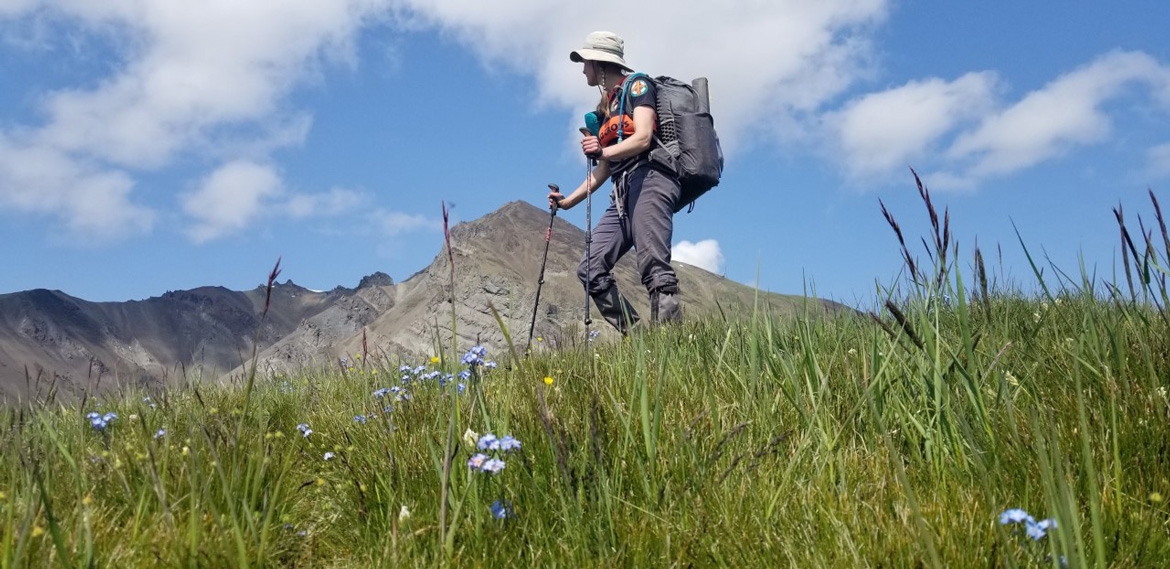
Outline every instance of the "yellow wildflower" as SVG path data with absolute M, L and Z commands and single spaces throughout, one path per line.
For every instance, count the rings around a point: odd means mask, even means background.
M 554 381 L 554 379 L 550 376 L 546 376 L 544 379 L 544 383 L 547 385 L 552 385 Z
M 93 505 L 92 504 L 94 500 L 92 494 L 88 494 L 83 498 L 82 503 L 83 505 L 89 507 L 87 506 Z
M 40 526 L 35 526 L 32 531 L 32 537 L 37 538 L 41 536 L 45 533 L 45 529 Z
M 431 363 L 433 364 L 438 363 L 440 362 L 440 358 L 436 356 L 432 356 L 430 359 Z
M 1155 491 L 1148 496 L 1151 502 L 1157 503 L 1161 503 L 1164 499 L 1161 493 Z

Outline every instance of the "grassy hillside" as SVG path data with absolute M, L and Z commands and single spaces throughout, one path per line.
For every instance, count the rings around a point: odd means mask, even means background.
M 356 354 L 336 367 L 221 386 L 196 385 L 155 393 L 126 391 L 67 405 L 33 402 L 0 411 L 0 566 L 413 566 L 684 566 L 907 567 L 1163 566 L 1170 557 L 1170 394 L 1170 326 L 1157 277 L 1165 252 L 1145 256 L 1154 278 L 1137 277 L 1132 294 L 1088 283 L 1045 284 L 1035 296 L 977 285 L 973 294 L 947 257 L 945 221 L 931 267 L 915 269 L 879 315 L 775 318 L 763 313 L 640 331 L 627 341 L 565 348 L 525 359 L 491 352 L 481 362 L 470 346 L 435 346 L 435 360 L 406 362 Z M 519 440 L 519 449 L 493 449 L 487 434 Z M 1010 523 L 1014 507 L 1026 510 L 1033 522 Z

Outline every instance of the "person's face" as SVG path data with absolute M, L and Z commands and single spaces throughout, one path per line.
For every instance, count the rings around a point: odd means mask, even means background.
M 586 78 L 588 86 L 597 86 L 600 80 L 598 67 L 596 63 L 592 61 L 587 60 L 583 62 L 583 73 Z

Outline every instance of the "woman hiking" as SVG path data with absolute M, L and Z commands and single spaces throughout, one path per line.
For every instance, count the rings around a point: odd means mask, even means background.
M 570 53 L 570 61 L 582 63 L 587 85 L 599 87 L 601 98 L 596 111 L 601 126 L 598 135 L 585 135 L 580 143 L 586 157 L 598 160 L 598 166 L 592 170 L 592 175 L 567 196 L 555 191 L 548 194 L 551 205 L 568 211 L 603 185 L 608 176 L 613 182 L 612 202 L 592 231 L 591 247 L 576 273 L 603 317 L 624 335 L 639 319 L 637 312 L 619 292 L 611 272 L 617 261 L 633 247 L 637 249 L 637 266 L 650 300 L 652 323 L 677 322 L 682 317 L 677 275 L 670 263 L 674 210 L 680 195 L 680 185 L 673 170 L 649 159 L 657 123 L 655 85 L 644 75 L 627 80 L 627 73 L 634 73 L 624 60 L 624 41 L 616 34 L 600 31 L 588 34 L 584 47 Z

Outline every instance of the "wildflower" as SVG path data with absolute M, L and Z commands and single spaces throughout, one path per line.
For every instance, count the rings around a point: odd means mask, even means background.
M 287 380 L 286 380 L 282 382 L 281 388 L 281 392 L 285 394 L 291 393 L 295 390 Z
M 376 397 L 381 398 L 385 397 L 386 395 L 390 393 L 390 389 L 386 388 L 381 388 L 375 391 L 371 394 Z
M 45 533 L 45 529 L 39 525 L 34 527 L 31 534 L 33 538 L 37 538 L 41 536 Z
M 296 426 L 296 430 L 303 432 L 309 429 L 309 425 L 306 423 L 301 423 Z
M 303 432 L 303 438 L 308 438 L 314 431 L 311 429 L 305 429 Z
M 367 424 L 367 417 L 364 415 L 356 415 L 353 419 L 355 423 Z
M 156 440 L 163 438 L 167 433 L 168 432 L 164 429 L 160 429 L 155 433 L 154 438 Z
M 394 410 L 392 405 L 388 405 L 384 408 L 383 413 L 386 414 L 390 413 Z
M 183 446 L 181 450 L 181 455 L 184 456 L 188 456 L 190 451 L 189 447 L 187 446 Z
M 1027 512 L 1022 509 L 1016 508 L 1009 509 L 1000 514 L 999 520 L 1001 525 L 1006 525 L 1012 523 L 1016 523 L 1025 522 L 1034 523 L 1034 519 Z
M 91 412 L 86 415 L 86 418 L 90 420 L 98 419 L 102 416 L 98 413 L 96 412 Z
M 458 383 L 457 386 L 457 391 L 460 396 L 464 393 L 466 386 L 464 383 Z
M 412 367 L 404 364 L 405 365 L 400 366 L 399 370 L 397 370 L 401 373 L 408 373 L 412 371 Z
M 500 445 L 499 440 L 492 433 L 487 433 L 480 437 L 477 443 L 478 450 L 500 450 Z
M 553 377 L 549 376 L 546 376 L 543 380 L 545 384 L 550 386 L 552 385 L 554 381 Z
M 102 418 L 105 422 L 110 423 L 117 419 L 117 414 L 113 412 L 107 412 Z
M 468 428 L 463 435 L 462 439 L 466 445 L 473 447 L 476 446 L 476 443 L 479 438 L 479 434 L 472 430 L 473 429 Z
M 484 466 L 485 462 L 489 460 L 488 456 L 482 453 L 477 453 L 470 458 L 467 463 L 469 468 L 479 470 Z
M 432 364 L 436 364 L 440 362 L 440 358 L 436 356 L 432 356 L 430 359 L 430 361 Z
M 398 517 L 399 522 L 403 522 L 409 519 L 411 515 L 410 511 L 406 505 L 402 505 Z
M 494 474 L 505 468 L 506 464 L 504 460 L 494 458 L 486 461 L 480 469 L 485 472 L 490 472 Z
M 425 366 L 420 365 L 412 369 L 411 372 L 412 373 L 417 376 L 421 374 L 426 370 Z
M 601 334 L 600 330 L 594 330 L 589 333 L 589 340 L 593 340 L 594 339 Z M 692 334 L 692 338 L 693 340 L 693 336 Z
M 456 375 L 460 379 L 465 380 L 469 379 L 471 374 L 470 370 L 463 370 Z
M 857 354 L 857 350 L 854 348 L 850 348 L 847 353 L 849 355 L 855 355 Z
M 1026 528 L 1027 535 L 1034 540 L 1038 541 L 1045 537 L 1048 529 L 1057 527 L 1054 519 L 1046 519 L 1035 523 L 1028 521 Z
M 507 435 L 500 439 L 498 443 L 499 449 L 505 452 L 509 452 L 513 450 L 517 450 L 521 448 L 521 442 L 510 435 Z
M 484 368 L 488 370 L 493 370 L 497 368 L 498 366 L 497 362 L 493 361 L 488 361 L 483 364 Z
M 140 417 L 136 414 L 132 414 L 128 416 L 128 419 L 133 422 L 134 421 L 135 421 Z
M 511 504 L 507 502 L 502 502 L 497 499 L 490 507 L 491 515 L 496 519 L 504 519 L 512 516 Z
M 325 461 L 329 461 L 335 457 L 335 453 L 333 452 L 326 452 L 323 457 Z
M 1161 503 L 1164 499 L 1161 493 L 1154 491 L 1149 496 L 1149 501 L 1156 503 Z
M 147 396 L 148 397 L 144 397 L 143 402 L 147 404 L 151 410 L 156 408 L 156 406 L 152 401 L 151 397 Z

